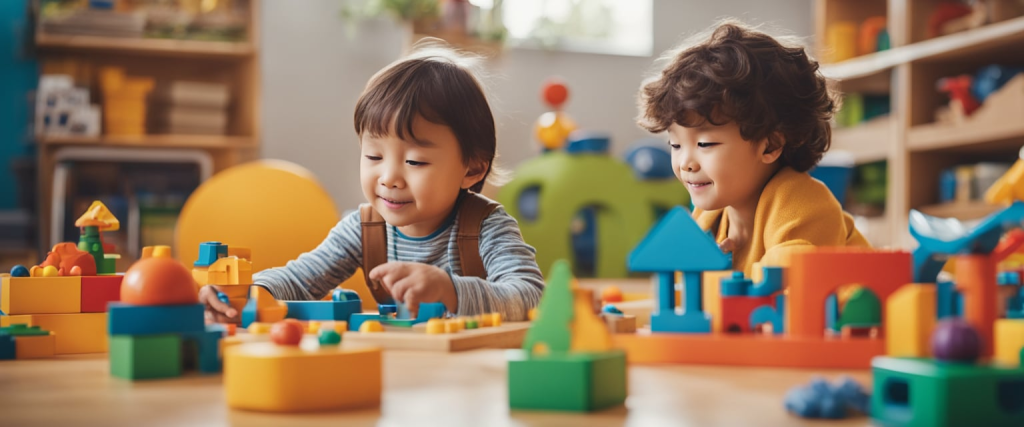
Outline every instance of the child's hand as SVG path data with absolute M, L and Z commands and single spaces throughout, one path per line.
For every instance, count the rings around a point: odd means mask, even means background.
M 205 305 L 205 318 L 207 323 L 240 323 L 239 315 L 238 311 L 222 301 L 218 297 L 218 289 L 214 286 L 207 285 L 202 287 L 199 292 L 198 297 L 199 302 Z
M 387 288 L 395 299 L 406 304 L 412 314 L 416 314 L 419 304 L 425 302 L 443 302 L 449 312 L 457 312 L 457 298 L 451 278 L 448 273 L 435 266 L 420 263 L 406 262 L 389 262 L 375 267 L 369 274 L 370 279 L 377 281 Z
M 724 253 L 729 253 L 734 251 L 736 246 L 733 240 L 729 238 L 725 238 L 719 245 L 720 250 Z

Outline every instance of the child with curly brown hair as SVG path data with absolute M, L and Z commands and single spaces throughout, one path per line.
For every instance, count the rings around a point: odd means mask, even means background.
M 807 174 L 829 148 L 831 140 L 830 120 L 839 104 L 814 60 L 801 48 L 731 20 L 719 24 L 706 39 L 677 48 L 666 55 L 667 65 L 654 77 L 644 82 L 640 92 L 640 125 L 652 133 L 667 131 L 675 176 L 688 188 L 694 208 L 693 216 L 702 229 L 712 232 L 722 249 L 733 254 L 733 268 L 750 276 L 762 265 L 786 266 L 791 253 L 815 246 L 870 246 L 826 186 Z

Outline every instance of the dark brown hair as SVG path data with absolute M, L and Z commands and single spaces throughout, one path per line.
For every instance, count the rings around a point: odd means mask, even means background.
M 469 189 L 479 193 L 491 172 L 496 152 L 496 134 L 494 118 L 482 88 L 472 71 L 472 60 L 448 48 L 431 46 L 418 49 L 413 54 L 386 67 L 372 77 L 357 102 L 354 116 L 355 130 L 360 137 L 365 131 L 374 136 L 383 136 L 395 131 L 397 138 L 416 140 L 412 127 L 417 114 L 431 122 L 449 127 L 459 142 L 463 164 L 468 166 L 487 165 L 484 178 Z
M 718 126 L 735 120 L 743 138 L 749 141 L 759 141 L 767 138 L 772 149 L 782 148 L 781 163 L 801 172 L 807 171 L 817 163 L 830 146 L 831 130 L 829 122 L 838 106 L 837 95 L 830 90 L 827 80 L 819 73 L 818 62 L 810 58 L 802 47 L 785 45 L 769 35 L 733 21 L 724 21 L 718 25 L 706 39 L 671 52 L 664 59 L 671 61 L 656 77 L 644 82 L 640 92 L 640 126 L 654 133 L 665 131 L 673 123 L 687 127 L 701 126 L 705 121 Z

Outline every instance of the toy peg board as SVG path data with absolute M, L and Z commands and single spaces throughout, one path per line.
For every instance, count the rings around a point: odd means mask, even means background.
M 531 322 L 509 322 L 496 327 L 484 327 L 476 329 L 463 330 L 454 333 L 436 334 L 426 334 L 425 329 L 425 324 L 420 324 L 410 328 L 392 327 L 386 326 L 384 332 L 372 333 L 363 333 L 356 331 L 346 332 L 343 337 L 343 343 L 353 343 L 378 346 L 386 350 L 414 350 L 448 352 L 456 352 L 482 348 L 517 348 L 521 346 Z

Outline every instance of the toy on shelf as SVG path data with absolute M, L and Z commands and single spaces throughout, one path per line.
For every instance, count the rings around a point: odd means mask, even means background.
M 968 121 L 984 126 L 988 123 L 993 123 L 1007 120 L 1007 111 L 1018 111 L 1021 104 L 1024 83 L 1020 77 L 1024 71 L 1023 67 L 1012 67 L 994 64 L 980 68 L 974 75 L 966 74 L 940 78 L 936 84 L 937 90 L 948 95 L 950 101 L 947 108 L 940 108 L 936 114 L 936 122 L 943 124 L 963 125 Z
M 204 326 L 204 306 L 198 302 L 194 280 L 187 269 L 170 257 L 170 250 L 144 250 L 145 257 L 136 262 L 126 271 L 121 293 L 121 302 L 110 304 L 108 328 L 110 339 L 110 372 L 113 376 L 130 380 L 180 377 L 184 366 L 194 366 L 200 373 L 216 373 L 221 371 L 220 341 L 225 331 L 216 325 Z
M 150 77 L 128 77 L 123 69 L 118 67 L 102 67 L 100 71 L 100 88 L 103 94 L 104 104 L 103 116 L 104 122 L 104 134 L 138 136 L 146 134 L 147 96 L 154 88 L 154 79 Z
M 542 85 L 542 100 L 554 110 L 542 114 L 538 119 L 535 125 L 535 136 L 544 150 L 555 150 L 563 147 L 569 134 L 577 128 L 575 123 L 562 109 L 569 96 L 568 88 L 560 79 L 551 78 Z
M 101 202 L 95 201 L 83 217 L 94 221 L 82 227 L 82 241 L 78 244 L 67 242 L 57 244 L 40 265 L 29 268 L 20 265 L 12 268 L 11 275 L 0 274 L 2 293 L 0 299 L 0 327 L 16 326 L 33 327 L 53 332 L 53 354 L 99 353 L 108 351 L 108 341 L 106 331 L 108 303 L 120 300 L 122 276 L 113 274 L 113 263 L 106 263 L 114 248 L 98 249 L 100 264 L 96 264 L 96 254 L 89 250 L 94 238 L 100 246 L 99 230 L 116 229 L 117 221 Z M 98 275 L 97 266 L 109 267 L 109 271 L 100 270 Z
M 350 347 L 348 341 L 342 346 L 340 336 L 333 330 L 322 332 L 320 338 L 303 339 L 302 326 L 297 320 L 287 319 L 273 325 L 271 329 L 272 342 L 252 342 L 226 346 L 224 353 L 224 381 L 227 404 L 230 408 L 271 412 L 302 412 L 353 409 L 379 406 L 382 392 L 382 372 L 381 349 L 374 347 Z
M 637 243 L 660 215 L 677 205 L 688 205 L 689 198 L 684 186 L 678 184 L 672 172 L 670 155 L 664 142 L 640 145 L 628 150 L 625 163 L 608 155 L 611 137 L 598 132 L 577 131 L 545 134 L 543 142 L 549 149 L 518 167 L 514 179 L 499 191 L 498 200 L 519 223 L 524 239 L 538 249 L 538 264 L 546 268 L 559 259 L 569 260 L 576 275 L 582 277 L 621 278 L 627 276 L 625 261 L 629 248 Z
M 528 332 L 521 350 L 510 350 L 508 370 L 509 403 L 512 409 L 554 410 L 583 412 L 603 409 L 623 404 L 627 395 L 626 357 L 624 352 L 613 349 L 610 335 L 605 325 L 592 311 L 592 291 L 573 286 L 571 268 L 567 262 L 559 261 L 552 268 L 538 310 L 536 320 Z

